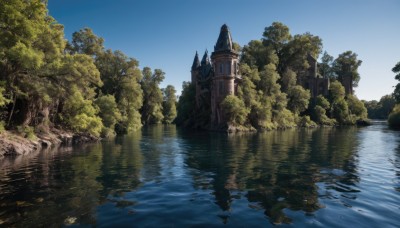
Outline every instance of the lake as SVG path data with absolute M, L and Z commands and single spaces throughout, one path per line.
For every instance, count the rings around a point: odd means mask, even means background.
M 388 129 L 385 122 L 375 122 L 372 126 L 359 128 L 355 127 L 304 129 L 245 134 L 226 134 L 179 129 L 173 125 L 167 126 L 159 125 L 144 128 L 138 132 L 98 143 L 38 152 L 29 155 L 0 159 L 0 226 L 31 227 L 190 227 L 271 227 L 276 225 L 302 227 L 400 227 L 400 132 Z

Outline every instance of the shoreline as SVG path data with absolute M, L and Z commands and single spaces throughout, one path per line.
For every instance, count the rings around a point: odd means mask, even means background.
M 0 133 L 0 159 L 5 157 L 9 157 L 28 154 L 48 148 L 53 148 L 63 146 L 71 146 L 74 144 L 86 143 L 100 140 L 100 138 L 95 137 L 88 134 L 79 134 L 57 129 L 53 129 L 47 133 L 41 133 L 30 139 L 20 135 L 14 131 L 4 131 Z

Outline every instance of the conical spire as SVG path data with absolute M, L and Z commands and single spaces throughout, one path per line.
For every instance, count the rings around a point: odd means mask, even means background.
M 230 32 L 228 27 L 225 23 L 221 28 L 219 36 L 216 44 L 214 48 L 214 51 L 224 51 L 228 50 L 229 51 L 233 51 L 233 44 Z
M 206 50 L 203 56 L 201 63 L 202 66 L 208 65 L 210 63 L 208 55 L 208 50 Z
M 193 70 L 197 69 L 200 65 L 200 63 L 197 51 L 196 52 L 192 66 L 192 70 Z

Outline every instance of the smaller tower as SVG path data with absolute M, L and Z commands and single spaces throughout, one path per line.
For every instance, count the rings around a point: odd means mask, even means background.
M 197 78 L 199 74 L 200 61 L 199 60 L 197 50 L 196 52 L 192 66 L 191 71 L 191 82 L 192 84 L 196 84 L 197 82 Z

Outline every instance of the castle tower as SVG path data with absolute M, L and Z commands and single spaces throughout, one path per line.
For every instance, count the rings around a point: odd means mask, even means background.
M 233 48 L 233 44 L 230 32 L 228 27 L 225 23 L 221 28 L 219 36 L 215 46 L 214 47 L 214 51 L 211 56 L 214 72 L 211 84 L 211 109 L 212 113 L 211 120 L 211 124 L 216 125 L 224 124 L 226 121 L 223 115 L 220 105 L 226 96 L 231 95 L 235 95 L 235 78 L 238 77 L 238 54 Z
M 196 84 L 197 83 L 197 79 L 199 72 L 200 62 L 199 60 L 197 50 L 196 52 L 192 66 L 191 71 L 191 82 L 192 84 Z

